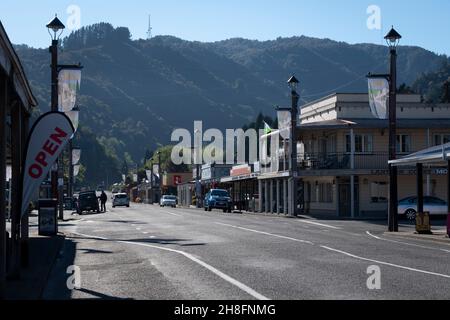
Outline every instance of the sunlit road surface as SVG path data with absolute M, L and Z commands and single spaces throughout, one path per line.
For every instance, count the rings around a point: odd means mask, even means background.
M 67 235 L 67 241 L 53 270 L 44 295 L 44 299 L 199 299 L 204 300 L 227 299 L 236 300 L 247 299 L 286 299 L 293 300 L 326 299 L 450 299 L 450 244 L 393 237 L 385 234 L 386 227 L 379 222 L 304 220 L 252 215 L 225 214 L 220 211 L 207 212 L 191 209 L 161 208 L 157 206 L 131 204 L 131 208 L 109 208 L 106 214 L 77 216 L 59 228 Z M 71 290 L 70 284 L 77 283 L 66 268 L 73 265 L 79 268 L 79 288 Z M 377 273 L 372 270 L 380 270 L 379 278 Z

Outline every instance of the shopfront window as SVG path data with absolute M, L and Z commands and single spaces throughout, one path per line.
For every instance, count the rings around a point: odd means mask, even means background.
M 411 137 L 410 135 L 406 135 L 400 134 L 402 135 L 397 135 L 397 153 L 411 153 Z
M 355 152 L 358 153 L 372 153 L 373 151 L 373 136 L 370 134 L 355 134 Z M 346 138 L 346 151 L 347 153 L 351 153 L 351 135 L 347 133 Z
M 388 202 L 388 183 L 386 182 L 372 182 L 371 185 L 370 190 L 370 194 L 371 202 L 374 203 L 384 203 Z
M 434 137 L 434 145 L 437 146 L 444 144 L 450 143 L 450 134 L 435 134 Z

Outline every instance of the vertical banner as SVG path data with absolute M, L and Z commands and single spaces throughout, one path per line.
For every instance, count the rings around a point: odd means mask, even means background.
M 148 182 L 149 181 L 151 181 L 152 175 L 151 177 L 152 173 L 151 170 L 146 170 L 146 174 Z
M 72 164 L 74 165 L 78 165 L 80 161 L 81 157 L 81 149 L 73 149 L 72 152 Z
M 43 115 L 36 121 L 31 130 L 28 139 L 26 151 L 26 155 L 24 159 L 21 189 L 22 195 L 21 214 L 22 216 L 26 214 L 32 196 L 44 180 L 64 148 L 67 144 L 74 133 L 74 129 L 69 119 L 64 113 L 56 112 L 50 112 Z
M 138 182 L 138 175 L 137 174 L 133 174 L 133 182 Z
M 78 130 L 79 122 L 79 111 L 76 110 L 66 111 L 65 113 L 72 123 L 72 124 L 74 128 L 74 132 L 76 132 Z
M 158 179 L 160 178 L 159 167 L 159 165 L 157 164 L 155 165 L 153 165 L 153 171 L 154 175 L 158 177 Z
M 123 174 L 122 176 L 122 180 L 125 184 L 126 180 L 126 175 Z
M 375 118 L 380 119 L 388 119 L 387 109 L 387 105 L 389 97 L 389 83 L 387 79 L 383 78 L 368 78 L 369 94 L 369 102 L 371 111 Z
M 282 138 L 286 140 L 291 138 L 290 137 L 292 121 L 292 119 L 291 112 L 289 111 L 284 110 L 282 111 L 278 111 L 277 113 L 279 128 L 280 134 Z
M 78 165 L 74 165 L 73 168 L 73 176 L 76 177 L 78 176 L 80 171 L 81 165 L 77 164 Z
M 58 75 L 58 99 L 59 111 L 64 112 L 68 112 L 72 110 L 75 106 L 76 102 L 77 92 L 79 91 L 81 79 L 81 69 L 62 69 Z

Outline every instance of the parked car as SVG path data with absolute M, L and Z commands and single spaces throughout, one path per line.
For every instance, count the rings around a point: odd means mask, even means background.
M 448 215 L 448 205 L 444 200 L 434 197 L 424 196 L 424 211 L 430 213 L 430 215 Z M 404 215 L 407 220 L 413 221 L 416 219 L 417 209 L 417 205 L 418 197 L 409 197 L 399 201 L 398 211 L 400 215 Z
M 84 192 L 81 192 L 78 197 L 78 206 L 77 211 L 80 215 L 84 212 L 95 212 L 100 213 L 100 208 L 97 196 L 95 191 L 88 191 Z
M 130 207 L 130 201 L 129 196 L 125 193 L 118 193 L 113 196 L 113 202 L 112 206 L 113 208 L 120 207 Z
M 221 209 L 224 211 L 222 212 L 227 212 L 231 213 L 232 211 L 232 206 L 233 206 L 231 198 L 227 190 L 213 189 L 207 195 L 206 194 L 204 207 L 205 211 L 212 211 L 212 209 Z
M 177 200 L 176 196 L 169 195 L 165 195 L 161 198 L 160 202 L 160 206 L 163 207 L 169 206 L 175 208 L 176 208 L 177 204 Z

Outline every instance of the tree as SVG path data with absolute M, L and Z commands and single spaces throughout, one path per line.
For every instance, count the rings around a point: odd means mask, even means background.
M 407 86 L 404 82 L 403 85 L 402 83 L 398 89 L 397 88 L 397 93 L 400 94 L 413 94 L 415 93 L 413 89 L 409 86 Z

